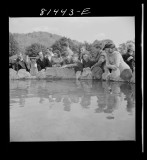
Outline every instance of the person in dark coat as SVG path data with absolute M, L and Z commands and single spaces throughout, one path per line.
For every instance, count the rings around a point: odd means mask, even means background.
M 36 62 L 37 64 L 38 71 L 41 71 L 42 69 L 46 69 L 46 67 L 52 67 L 52 65 L 48 58 L 46 58 L 44 57 L 42 52 L 39 52 L 39 60 L 38 58 Z
M 91 61 L 89 57 L 91 55 L 85 54 L 82 56 L 82 60 L 83 68 L 87 68 L 87 67 L 91 68 L 96 62 L 95 61 Z
M 128 49 L 127 53 L 123 55 L 122 56 L 124 60 L 129 66 L 131 68 L 132 72 L 134 71 L 135 63 L 135 58 L 134 51 L 130 49 Z
M 29 70 L 25 61 L 23 58 L 22 53 L 19 53 L 18 56 L 17 60 L 16 58 L 15 67 L 16 71 L 17 71 L 21 69 L 27 69 L 25 70 L 29 72 Z

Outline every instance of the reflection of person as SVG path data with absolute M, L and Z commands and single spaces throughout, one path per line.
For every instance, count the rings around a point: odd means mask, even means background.
M 71 103 L 68 97 L 65 96 L 63 99 L 63 105 L 65 106 L 64 109 L 66 111 L 70 111 Z
M 70 101 L 73 103 L 78 103 L 79 101 L 79 97 L 75 94 L 69 94 Z
M 135 106 L 134 94 L 135 92 L 132 87 L 131 84 L 122 84 L 120 87 L 121 90 L 125 95 L 126 96 L 125 99 L 127 102 L 126 110 L 131 113 L 132 113 L 132 110 Z
M 91 96 L 89 95 L 83 95 L 81 99 L 81 103 L 80 101 L 81 106 L 87 109 L 88 107 L 91 103 Z
M 54 94 L 53 93 L 52 98 L 55 98 L 55 102 L 61 102 L 62 98 L 63 97 L 59 94 Z
M 115 109 L 119 107 L 120 101 L 120 94 L 119 96 L 120 92 L 120 87 L 118 83 L 112 83 L 114 82 L 108 83 L 106 81 L 105 86 L 107 89 L 106 94 L 106 100 L 107 108 L 105 109 L 104 110 L 105 113 L 112 113 Z

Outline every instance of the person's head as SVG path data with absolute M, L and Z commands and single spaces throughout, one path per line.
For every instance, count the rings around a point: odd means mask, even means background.
M 113 53 L 115 49 L 115 45 L 111 43 L 112 44 L 106 44 L 103 50 L 106 50 L 104 51 L 108 54 L 112 54 Z
M 41 52 L 39 52 L 38 56 L 39 54 L 39 58 L 43 58 L 43 53 Z
M 17 56 L 19 59 L 23 59 L 23 56 L 21 52 L 19 52 Z
M 57 58 L 58 58 L 58 55 L 55 51 L 54 53 L 54 57 Z
M 104 61 L 105 63 L 106 57 L 106 53 L 104 51 L 102 52 L 101 53 L 98 61 L 103 63 Z
M 85 54 L 84 53 L 83 58 L 86 62 L 89 58 L 89 55 L 88 54 Z
M 47 52 L 48 51 L 52 52 L 54 50 L 51 48 L 47 48 Z
M 60 51 L 59 50 L 55 50 L 54 53 L 55 57 L 59 57 L 60 55 Z
M 31 58 L 31 62 L 33 63 L 36 63 L 36 58 Z
M 131 56 L 134 54 L 133 50 L 130 49 L 129 48 L 127 53 Z

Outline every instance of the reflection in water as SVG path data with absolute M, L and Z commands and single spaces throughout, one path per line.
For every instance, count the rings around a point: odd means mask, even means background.
M 94 115 L 96 116 L 100 115 L 110 122 L 114 121 L 115 119 L 119 119 L 121 113 L 127 116 L 134 115 L 135 101 L 135 85 L 126 83 L 111 82 L 91 80 L 56 80 L 52 81 L 46 80 L 25 80 L 23 81 L 17 80 L 10 82 L 10 99 L 11 113 L 15 109 L 22 107 L 25 109 L 28 106 L 35 106 L 48 106 L 48 109 L 52 110 L 56 108 L 60 109 L 68 113 L 75 113 L 77 117 L 79 112 L 81 114 L 79 118 L 87 114 L 92 116 L 90 119 L 95 119 Z M 88 124 L 90 122 L 84 122 Z M 93 117 L 91 114 L 94 114 Z M 63 115 L 59 115 L 59 117 Z
M 118 108 L 121 102 L 122 96 L 122 92 L 125 96 L 124 102 L 125 101 L 127 102 L 126 109 L 129 113 L 132 113 L 132 110 L 135 106 L 135 88 L 133 84 L 123 83 L 100 81 L 85 80 L 79 81 L 69 80 L 51 81 L 41 80 L 39 81 L 35 80 L 29 81 L 11 81 L 10 86 L 10 101 L 11 105 L 16 103 L 16 98 L 20 99 L 19 100 L 19 106 L 25 106 L 25 99 L 29 97 L 39 97 L 39 103 L 43 104 L 44 103 L 46 99 L 48 99 L 48 103 L 53 102 L 59 103 L 60 101 L 65 106 L 64 110 L 69 111 L 70 111 L 71 104 L 78 103 L 82 107 L 86 109 L 90 108 L 91 102 L 91 97 L 96 96 L 97 98 L 97 108 L 95 108 L 95 113 L 100 113 L 102 112 L 107 113 L 111 113 Z

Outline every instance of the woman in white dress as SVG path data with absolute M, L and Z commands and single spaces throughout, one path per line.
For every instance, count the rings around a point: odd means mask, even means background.
M 104 69 L 108 70 L 107 74 L 108 75 L 104 77 L 106 78 L 102 78 L 107 80 L 108 79 L 112 80 L 117 81 L 123 80 L 128 81 L 130 80 L 132 76 L 132 72 L 128 64 L 126 64 L 126 63 L 123 59 L 121 55 L 117 50 L 116 52 L 115 45 L 113 44 L 106 44 L 104 48 L 104 49 L 106 53 L 106 68 Z

